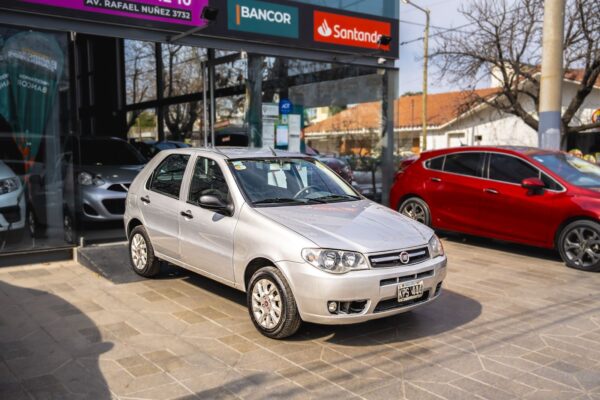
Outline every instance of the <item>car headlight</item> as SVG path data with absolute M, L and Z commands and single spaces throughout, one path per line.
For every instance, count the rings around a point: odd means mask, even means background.
M 94 185 L 96 186 L 100 186 L 104 184 L 106 182 L 99 175 L 95 176 L 87 172 L 81 172 L 78 176 L 78 181 L 81 185 L 88 186 Z
M 4 194 L 16 191 L 19 187 L 20 184 L 18 178 L 9 178 L 1 180 L 0 181 L 0 194 Z
M 434 234 L 431 239 L 430 239 L 428 244 L 431 257 L 433 258 L 444 255 L 444 249 L 442 243 L 438 237 Z
M 369 269 L 368 264 L 364 256 L 360 253 L 348 251 L 325 249 L 304 249 L 302 252 L 302 256 L 304 260 L 315 267 L 327 272 L 340 274 L 355 270 L 360 270 Z

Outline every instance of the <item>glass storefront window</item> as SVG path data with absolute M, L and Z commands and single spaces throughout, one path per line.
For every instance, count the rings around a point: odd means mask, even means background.
M 156 69 L 155 44 L 151 42 L 147 42 L 130 40 L 124 40 L 124 47 L 126 100 L 127 104 L 133 104 L 156 99 L 157 94 L 156 89 Z
M 201 92 L 203 89 L 202 62 L 206 60 L 206 50 L 187 46 L 168 44 L 162 45 L 162 53 L 164 70 L 163 74 L 164 86 L 164 97 L 170 97 Z
M 72 152 L 66 144 L 70 130 L 68 50 L 67 34 L 16 29 L 0 26 L 0 253 L 64 246 L 75 240 L 74 233 L 69 226 L 68 207 L 74 203 Z

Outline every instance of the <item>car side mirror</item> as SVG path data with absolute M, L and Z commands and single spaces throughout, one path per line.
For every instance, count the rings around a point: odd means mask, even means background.
M 230 204 L 228 204 L 220 199 L 220 198 L 214 195 L 202 195 L 199 200 L 199 206 L 203 208 L 215 211 L 221 212 L 225 212 L 232 215 L 233 210 Z
M 522 180 L 521 186 L 525 189 L 526 189 L 535 193 L 539 193 L 543 191 L 545 189 L 545 185 L 541 179 L 534 177 L 530 177 L 532 178 L 527 178 Z

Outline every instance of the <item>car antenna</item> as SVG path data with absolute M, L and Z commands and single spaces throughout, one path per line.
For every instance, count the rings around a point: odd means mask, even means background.
M 269 146 L 269 150 L 271 151 L 272 155 L 276 157 L 278 156 L 276 152 L 272 146 Z
M 229 156 L 228 156 L 219 149 L 218 147 L 214 146 L 213 149 L 215 151 L 226 158 L 227 159 L 229 159 Z

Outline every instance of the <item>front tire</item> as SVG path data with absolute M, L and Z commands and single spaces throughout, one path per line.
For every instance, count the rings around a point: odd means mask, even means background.
M 402 214 L 416 221 L 429 226 L 431 225 L 431 215 L 430 210 L 426 202 L 420 198 L 416 197 L 410 197 L 402 202 L 400 206 L 398 211 Z
M 591 272 L 600 271 L 600 226 L 597 222 L 586 220 L 580 220 L 568 224 L 561 232 L 557 241 L 557 246 L 562 259 L 568 267 Z
M 148 278 L 154 277 L 159 273 L 160 267 L 160 263 L 159 259 L 155 257 L 153 248 L 149 238 L 143 226 L 140 225 L 134 228 L 131 233 L 129 239 L 129 246 L 130 264 L 134 272 L 139 275 Z
M 292 291 L 282 273 L 277 268 L 270 266 L 262 268 L 255 272 L 251 279 L 247 289 L 247 303 L 250 317 L 257 330 L 262 334 L 267 337 L 275 339 L 282 339 L 290 336 L 296 333 L 302 323 Z

